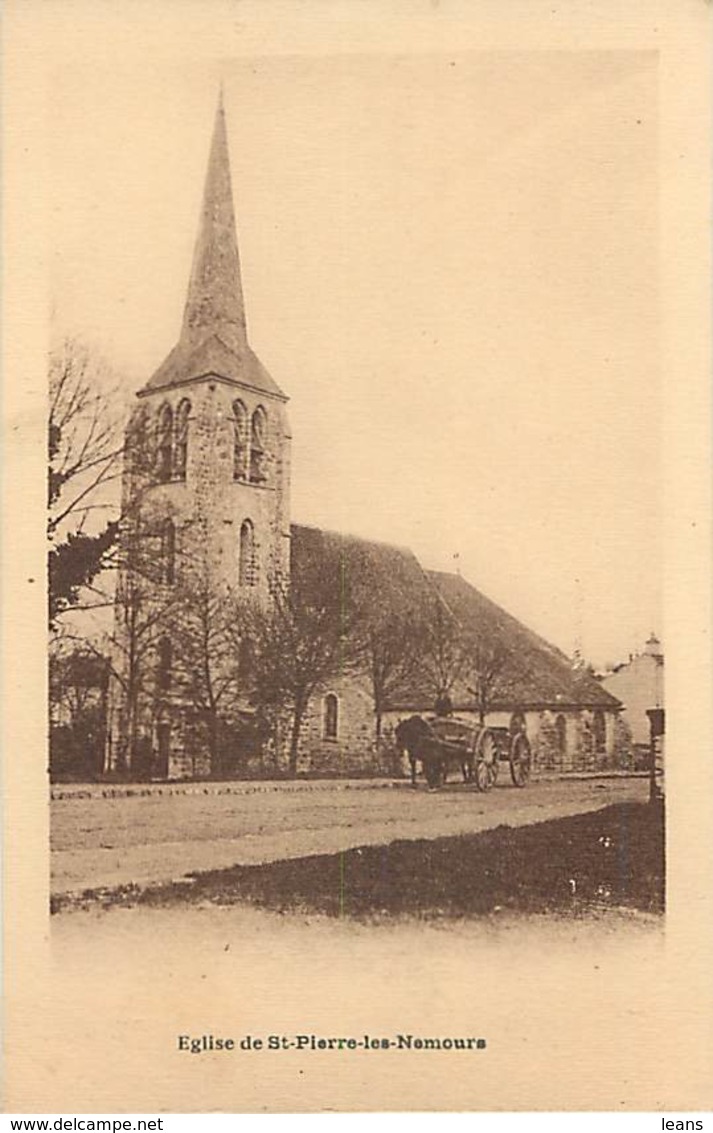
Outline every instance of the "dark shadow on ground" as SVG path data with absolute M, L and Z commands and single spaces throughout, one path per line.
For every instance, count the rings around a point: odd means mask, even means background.
M 664 910 L 664 805 L 624 803 L 589 813 L 516 828 L 504 826 L 472 835 L 426 840 L 405 841 L 253 866 L 240 866 L 197 874 L 187 881 L 145 888 L 129 886 L 109 891 L 88 891 L 80 897 L 55 897 L 52 911 L 98 903 L 106 907 L 140 905 L 160 906 L 209 902 L 221 905 L 246 903 L 282 912 L 297 911 L 363 919 L 408 915 L 423 917 L 480 917 L 496 911 L 582 915 L 606 907 L 625 907 L 655 914 Z

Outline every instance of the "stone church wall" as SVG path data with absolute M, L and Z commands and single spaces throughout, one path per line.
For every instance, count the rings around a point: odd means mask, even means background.
M 397 771 L 399 762 L 386 737 L 377 749 L 375 731 L 375 718 L 371 693 L 366 680 L 357 676 L 335 680 L 318 692 L 311 701 L 302 730 L 298 768 L 300 772 L 342 776 L 377 775 L 391 775 Z M 329 739 L 326 734 L 326 710 L 325 699 L 328 695 L 337 696 L 338 713 L 337 736 Z

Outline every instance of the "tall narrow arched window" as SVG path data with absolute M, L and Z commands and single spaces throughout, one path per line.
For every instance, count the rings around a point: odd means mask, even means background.
M 172 467 L 173 437 L 173 414 L 169 403 L 164 403 L 159 412 L 157 428 L 156 469 L 157 479 L 161 482 L 169 481 L 171 477 Z
M 176 537 L 175 525 L 169 518 L 164 524 L 161 531 L 160 574 L 160 581 L 167 585 L 173 585 L 175 580 Z
M 266 455 L 267 419 L 265 410 L 259 405 L 252 415 L 251 424 L 250 447 L 250 481 L 254 483 L 263 483 L 266 479 L 265 461 Z
M 248 416 L 246 408 L 242 401 L 236 400 L 233 404 L 233 425 L 234 433 L 233 456 L 233 480 L 245 480 L 247 476 L 248 432 Z
M 323 730 L 324 738 L 328 740 L 336 740 L 338 736 L 338 722 L 339 708 L 337 696 L 333 693 L 329 693 L 324 697 L 323 708 Z
M 240 586 L 254 586 L 256 581 L 254 528 L 251 520 L 247 519 L 241 524 L 239 542 L 239 559 L 238 580 Z
M 151 446 L 150 441 L 151 436 L 149 426 L 147 409 L 144 403 L 133 413 L 128 426 L 126 436 L 126 458 L 132 473 L 136 475 L 149 474 L 151 470 L 150 461 Z
M 565 756 L 567 752 L 567 722 L 565 716 L 561 714 L 556 717 L 555 725 L 556 731 L 558 752 L 561 756 Z
M 158 670 L 157 679 L 158 689 L 163 692 L 167 691 L 170 687 L 173 657 L 173 651 L 172 644 L 169 638 L 165 637 L 160 640 L 158 648 Z
M 183 399 L 179 404 L 176 412 L 175 429 L 174 462 L 173 460 L 174 477 L 179 480 L 186 480 L 188 445 L 188 431 L 191 408 L 191 402 L 187 399 Z
M 593 718 L 593 731 L 595 752 L 602 755 L 606 750 L 606 722 L 604 714 L 602 710 L 595 710 Z

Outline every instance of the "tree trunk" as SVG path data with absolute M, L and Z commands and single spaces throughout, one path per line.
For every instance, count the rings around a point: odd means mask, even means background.
M 484 690 L 481 690 L 477 700 L 478 708 L 479 723 L 481 727 L 485 726 L 485 722 L 488 708 L 487 695 Z
M 102 675 L 100 708 L 101 728 L 101 746 L 102 758 L 99 764 L 98 769 L 100 776 L 104 771 L 104 754 L 107 749 L 108 736 L 109 690 L 110 673 L 109 664 L 105 663 Z
M 219 738 L 219 722 L 216 711 L 211 709 L 208 716 L 208 741 L 210 764 L 210 771 L 212 776 L 219 777 L 222 771 L 222 764 Z
M 299 743 L 302 720 L 305 711 L 305 707 L 296 703 L 294 711 L 291 732 L 288 768 L 290 777 L 295 777 L 297 773 L 297 766 L 299 750 Z
M 130 689 L 127 698 L 127 710 L 128 718 L 127 737 L 128 741 L 127 748 L 128 761 L 124 758 L 124 765 L 120 770 L 124 773 L 134 771 L 138 756 L 138 689 Z

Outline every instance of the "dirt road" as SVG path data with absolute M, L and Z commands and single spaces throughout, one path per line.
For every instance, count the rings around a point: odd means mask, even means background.
M 519 790 L 503 782 L 486 796 L 455 785 L 434 794 L 376 783 L 372 785 L 339 783 L 303 784 L 300 790 L 285 784 L 263 784 L 236 794 L 203 793 L 109 798 L 63 798 L 52 801 L 51 892 L 68 893 L 89 889 L 177 880 L 193 872 L 300 857 L 318 853 L 332 853 L 362 845 L 385 844 L 399 839 L 432 838 L 480 831 L 503 824 L 518 826 L 594 810 L 614 802 L 645 800 L 648 785 L 642 779 L 596 779 L 581 781 L 541 781 Z

